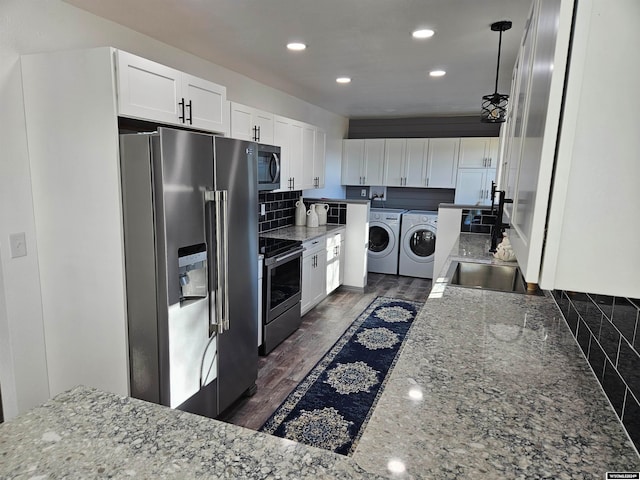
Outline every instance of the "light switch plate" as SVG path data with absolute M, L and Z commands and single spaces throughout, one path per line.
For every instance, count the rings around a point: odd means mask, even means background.
M 263 216 L 266 214 L 266 207 L 264 203 L 262 204 L 260 204 L 260 215 Z
M 22 257 L 27 255 L 26 242 L 25 232 L 18 233 L 10 234 L 9 238 L 10 244 L 11 257 L 14 258 Z

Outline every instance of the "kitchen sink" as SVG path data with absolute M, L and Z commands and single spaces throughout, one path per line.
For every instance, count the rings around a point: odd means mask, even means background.
M 538 291 L 527 291 L 527 286 L 519 269 L 516 265 L 499 265 L 493 264 L 453 261 L 447 273 L 449 284 L 464 287 L 525 294 L 542 294 Z

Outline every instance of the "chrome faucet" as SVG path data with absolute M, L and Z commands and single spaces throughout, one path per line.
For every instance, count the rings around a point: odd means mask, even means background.
M 491 207 L 491 214 L 495 214 L 495 221 L 491 231 L 491 242 L 490 253 L 496 253 L 497 245 L 502 236 L 504 230 L 511 227 L 508 223 L 503 223 L 504 204 L 509 203 L 513 203 L 513 200 L 505 198 L 506 192 L 503 190 L 496 190 L 496 185 L 492 180 L 491 193 L 492 204 Z M 498 194 L 498 204 L 494 206 L 496 194 Z M 496 208 L 494 213 L 494 207 Z

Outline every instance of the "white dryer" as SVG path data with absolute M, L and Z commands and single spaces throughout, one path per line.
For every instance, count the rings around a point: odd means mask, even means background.
M 399 275 L 423 278 L 433 278 L 434 272 L 435 249 L 437 230 L 437 212 L 431 211 L 410 210 L 403 214 L 401 234 L 401 242 L 399 258 Z
M 368 271 L 373 273 L 398 274 L 398 256 L 400 240 L 400 231 L 402 214 L 407 210 L 399 209 L 370 208 L 369 226 L 368 267 Z

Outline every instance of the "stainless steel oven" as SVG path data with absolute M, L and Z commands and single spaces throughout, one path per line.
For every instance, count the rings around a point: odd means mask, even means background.
M 263 283 L 263 342 L 259 352 L 264 356 L 269 353 L 300 326 L 301 318 L 302 255 L 303 249 L 300 242 L 294 241 L 270 239 L 261 238 L 261 251 L 265 256 L 264 262 Z M 271 244 L 271 248 L 262 248 L 265 241 Z M 280 248 L 274 248 L 274 244 L 278 244 Z

